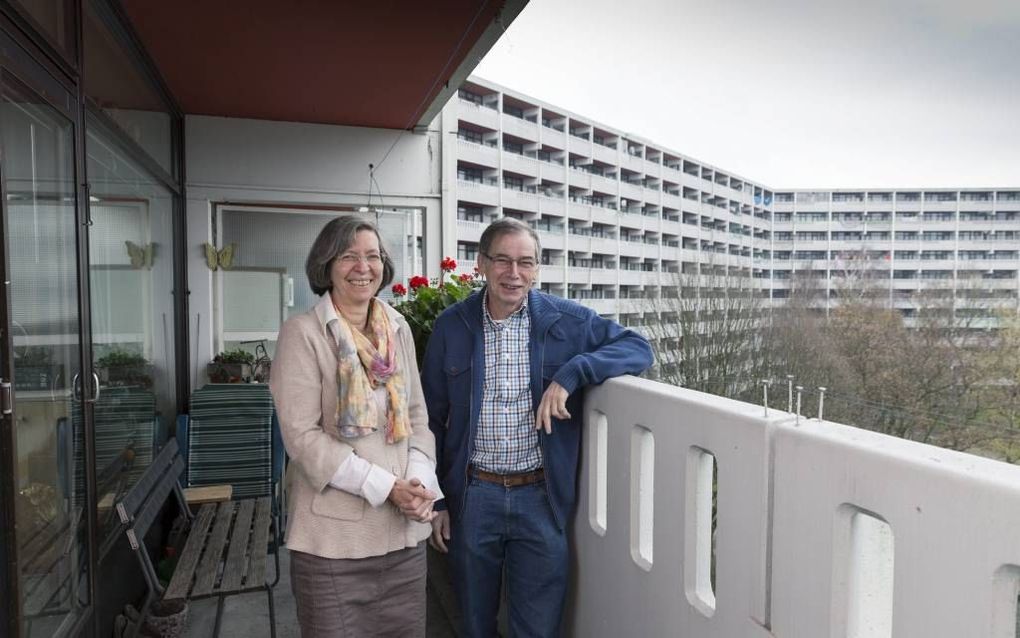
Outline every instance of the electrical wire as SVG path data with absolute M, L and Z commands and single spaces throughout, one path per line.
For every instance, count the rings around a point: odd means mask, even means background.
M 428 100 L 442 80 L 446 72 L 464 43 L 468 35 L 483 12 L 490 4 L 490 0 L 483 0 L 479 5 L 478 9 L 453 48 L 444 64 L 425 93 L 422 99 L 401 131 L 397 133 L 392 143 L 380 161 L 375 164 L 376 169 L 380 168 L 385 162 L 400 139 L 410 128 L 424 110 Z

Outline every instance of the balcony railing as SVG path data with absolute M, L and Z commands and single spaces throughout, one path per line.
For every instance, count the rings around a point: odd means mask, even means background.
M 687 636 L 693 638 L 813 638 L 823 636 L 899 636 L 910 637 L 1015 636 L 1020 569 L 1020 467 L 828 422 L 793 415 L 641 379 L 623 377 L 591 389 L 587 397 L 578 512 L 574 527 L 576 573 L 568 623 L 575 636 Z

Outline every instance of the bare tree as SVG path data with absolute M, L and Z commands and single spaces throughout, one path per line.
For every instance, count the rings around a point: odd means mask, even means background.
M 764 289 L 749 271 L 703 263 L 699 272 L 679 272 L 663 287 L 658 297 L 645 299 L 644 306 L 646 331 L 655 344 L 658 357 L 658 377 L 665 382 L 723 396 L 750 399 L 753 388 L 753 379 L 760 378 L 769 363 L 768 348 L 772 342 Z

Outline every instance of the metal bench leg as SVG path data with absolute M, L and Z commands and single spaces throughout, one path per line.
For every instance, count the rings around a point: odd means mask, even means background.
M 273 591 L 272 586 L 267 586 L 266 589 L 268 597 L 270 621 L 270 626 L 271 638 L 276 638 L 276 628 L 275 609 Z
M 213 638 L 218 638 L 220 633 L 225 597 L 221 595 L 218 597 L 216 614 L 214 626 Z

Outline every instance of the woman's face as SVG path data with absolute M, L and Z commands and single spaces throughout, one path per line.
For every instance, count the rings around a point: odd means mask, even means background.
M 361 230 L 356 233 L 354 241 L 346 250 L 335 258 L 331 267 L 330 275 L 334 300 L 340 304 L 357 306 L 367 305 L 380 287 L 383 273 L 383 262 L 378 237 L 372 230 Z

